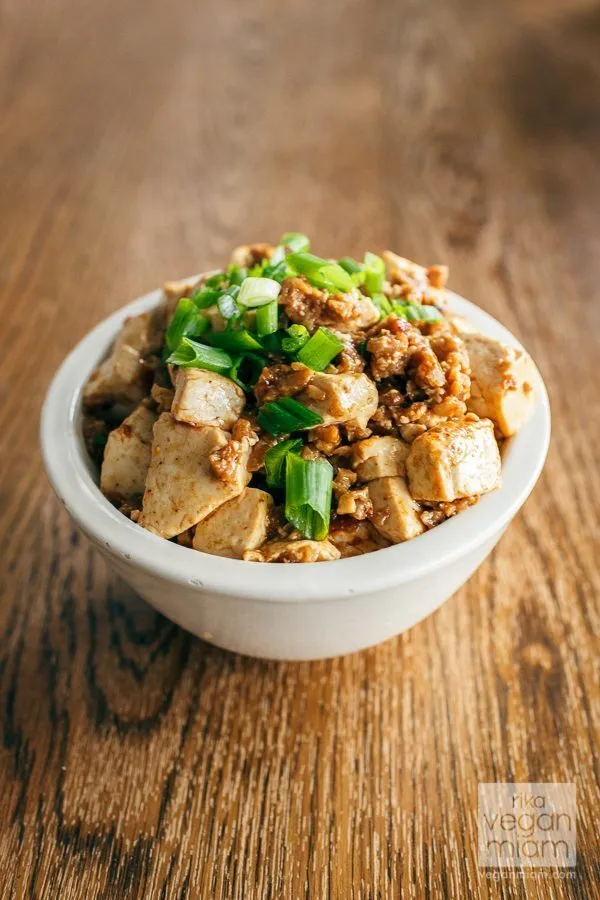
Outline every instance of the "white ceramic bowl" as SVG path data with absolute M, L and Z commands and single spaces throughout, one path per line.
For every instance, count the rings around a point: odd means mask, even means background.
M 360 650 L 403 632 L 435 610 L 463 584 L 488 555 L 533 488 L 543 467 L 550 437 L 550 409 L 541 377 L 534 415 L 511 442 L 503 459 L 503 484 L 499 490 L 482 498 L 476 505 L 414 540 L 366 555 L 337 561 L 293 565 L 259 564 L 217 557 L 188 549 L 155 536 L 121 515 L 102 495 L 83 442 L 81 428 L 81 390 L 89 375 L 106 354 L 125 318 L 156 306 L 162 295 L 157 290 L 125 306 L 91 331 L 66 358 L 50 386 L 42 412 L 41 443 L 45 467 L 55 492 L 75 522 L 120 575 L 137 592 L 164 615 L 196 635 L 223 648 L 258 657 L 296 660 L 326 658 Z M 480 332 L 519 347 L 519 343 L 501 324 L 464 298 L 450 294 L 452 310 L 468 318 Z

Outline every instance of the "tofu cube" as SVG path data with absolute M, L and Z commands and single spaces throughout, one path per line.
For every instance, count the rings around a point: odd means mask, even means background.
M 245 551 L 254 550 L 266 541 L 269 523 L 269 514 L 273 504 L 272 496 L 264 491 L 247 487 L 239 496 L 225 503 L 196 526 L 193 544 L 194 549 L 220 556 L 241 559 Z
M 534 363 L 526 352 L 503 344 L 479 334 L 462 333 L 462 338 L 465 343 L 471 364 L 471 396 L 467 403 L 468 409 L 481 417 L 490 418 L 504 437 L 508 437 L 515 434 L 531 415 L 535 402 L 535 385 L 538 377 Z
M 224 503 L 241 493 L 250 479 L 246 466 L 238 467 L 234 480 L 226 483 L 214 474 L 209 459 L 209 454 L 228 443 L 231 436 L 222 429 L 212 426 L 193 427 L 176 421 L 170 413 L 163 413 L 154 424 L 151 462 L 147 477 L 139 523 L 159 536 L 170 538 L 195 525 Z
M 175 373 L 175 393 L 171 409 L 173 417 L 178 421 L 197 426 L 210 425 L 230 429 L 240 416 L 245 404 L 245 395 L 241 388 L 230 379 L 218 374 L 197 368 L 178 368 Z
M 325 425 L 352 422 L 363 428 L 377 409 L 379 399 L 377 389 L 373 381 L 363 374 L 335 374 L 315 373 L 307 386 L 295 399 L 321 416 Z
M 472 421 L 463 419 L 455 419 L 435 427 L 417 437 L 412 444 L 406 463 L 410 492 L 415 499 L 433 501 L 452 501 L 459 498 L 475 496 L 491 491 L 499 486 L 501 478 L 501 464 L 498 446 L 494 436 L 493 424 L 489 419 Z
M 404 476 L 406 459 L 410 449 L 410 445 L 400 439 L 388 436 L 376 436 L 353 444 L 352 465 L 358 476 L 359 481 L 367 482 L 384 477 Z
M 112 501 L 126 500 L 143 494 L 147 474 L 151 459 L 152 431 L 156 417 L 154 413 L 144 405 L 140 405 L 124 420 L 120 426 L 109 434 L 106 446 L 101 470 L 100 483 L 101 491 Z
M 405 479 L 399 476 L 393 477 L 382 477 L 368 483 L 369 496 L 373 505 L 373 512 L 370 518 L 378 532 L 394 543 L 399 543 L 413 538 L 424 532 L 425 528 L 418 514 L 419 506 L 411 496 Z
M 137 404 L 147 394 L 150 373 L 141 357 L 150 347 L 153 340 L 154 325 L 151 313 L 145 313 L 138 316 L 129 318 L 124 324 L 109 355 L 93 373 L 84 387 L 83 396 L 83 404 L 89 408 L 110 403 Z

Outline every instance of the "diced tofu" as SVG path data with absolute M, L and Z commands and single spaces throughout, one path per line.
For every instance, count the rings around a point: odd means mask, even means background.
M 501 462 L 492 422 L 488 419 L 473 421 L 458 419 L 433 428 L 417 437 L 412 444 L 406 463 L 409 485 L 412 496 L 417 500 L 440 501 L 452 501 L 459 498 L 475 496 L 491 491 L 499 486 L 501 477 Z
M 340 551 L 329 541 L 296 540 L 294 541 L 278 541 L 264 544 L 258 549 L 245 552 L 243 558 L 248 561 L 258 562 L 301 563 L 334 560 L 340 558 Z
M 140 405 L 126 418 L 120 426 L 109 434 L 103 460 L 100 479 L 100 490 L 112 501 L 126 500 L 143 494 L 148 470 L 151 458 L 152 430 L 156 417 L 154 413 L 144 405 Z
M 240 416 L 245 404 L 245 395 L 241 388 L 231 380 L 219 374 L 196 368 L 178 368 L 175 374 L 175 393 L 171 411 L 174 418 L 191 425 L 212 425 L 230 429 Z
M 195 525 L 228 500 L 240 494 L 250 479 L 247 468 L 239 466 L 235 479 L 226 483 L 214 474 L 209 459 L 209 454 L 228 443 L 231 435 L 221 429 L 213 426 L 194 427 L 177 421 L 168 413 L 163 413 L 154 425 L 151 462 L 147 477 L 140 522 L 147 529 L 165 538 L 170 538 Z
M 476 328 L 469 320 L 461 316 L 451 315 L 447 317 L 447 318 L 456 331 L 462 336 L 466 334 L 476 334 Z
M 296 398 L 302 404 L 322 416 L 324 425 L 352 422 L 363 428 L 378 408 L 378 393 L 375 385 L 365 374 L 333 374 L 315 373 L 307 386 Z
M 90 377 L 83 391 L 83 403 L 88 408 L 104 404 L 113 403 L 136 404 L 143 398 L 148 391 L 149 371 L 141 358 L 150 348 L 152 342 L 153 320 L 150 312 L 126 320 L 107 359 L 103 361 Z
M 247 487 L 239 496 L 225 503 L 196 526 L 193 544 L 194 549 L 220 556 L 241 559 L 245 551 L 253 550 L 266 541 L 269 522 L 269 513 L 273 505 L 272 497 L 264 491 Z
M 399 543 L 413 538 L 422 533 L 425 529 L 418 514 L 419 508 L 409 492 L 406 480 L 400 476 L 379 478 L 368 483 L 369 496 L 373 505 L 373 512 L 371 516 L 372 523 L 380 533 L 394 543 Z
M 471 365 L 471 396 L 467 402 L 469 410 L 482 417 L 490 418 L 505 438 L 515 434 L 529 417 L 535 404 L 535 388 L 537 374 L 534 363 L 526 352 L 506 345 L 482 335 L 465 333 L 461 336 L 465 342 Z
M 389 436 L 376 436 L 358 442 L 353 445 L 352 465 L 358 476 L 359 481 L 367 482 L 383 477 L 404 476 L 406 459 L 411 446 L 402 440 Z

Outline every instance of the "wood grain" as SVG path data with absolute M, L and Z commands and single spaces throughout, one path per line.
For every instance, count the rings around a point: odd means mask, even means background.
M 207 3 L 186 0 L 88 3 L 0 0 L 0 322 L 0 544 L 2 551 L 0 622 L 0 895 L 7 898 L 291 898 L 588 898 L 600 896 L 598 828 L 598 579 L 600 248 L 600 11 L 595 3 L 416 0 Z M 50 376 L 72 344 L 109 311 L 167 279 L 220 264 L 232 244 L 273 237 L 290 228 L 308 231 L 325 255 L 389 246 L 422 261 L 450 263 L 452 285 L 504 321 L 531 348 L 550 389 L 555 429 L 547 467 L 532 497 L 489 560 L 460 592 L 433 616 L 394 641 L 352 657 L 312 664 L 277 664 L 236 657 L 201 643 L 160 617 L 125 588 L 74 530 L 43 477 L 37 445 L 38 413 Z M 578 804 L 578 862 L 572 879 L 521 879 L 505 872 L 496 883 L 477 864 L 477 786 L 479 781 L 575 781 Z

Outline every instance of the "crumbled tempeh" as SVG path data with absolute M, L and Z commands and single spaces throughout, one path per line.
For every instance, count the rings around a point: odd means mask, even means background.
M 248 421 L 241 418 L 234 426 L 231 438 L 224 446 L 218 447 L 209 455 L 209 460 L 212 471 L 221 481 L 231 484 L 237 484 L 241 476 L 248 471 L 248 466 L 251 449 L 257 442 L 258 438 Z
M 350 490 L 342 494 L 338 500 L 337 511 L 337 515 L 348 515 L 362 521 L 373 514 L 373 504 L 369 496 L 368 487 L 364 487 L 356 490 Z
M 328 539 L 340 552 L 342 558 L 360 555 L 390 546 L 390 542 L 380 534 L 370 522 L 356 519 L 348 516 L 340 516 L 332 521 Z
M 281 563 L 298 563 L 334 560 L 340 558 L 340 552 L 330 541 L 295 540 L 291 541 L 280 541 L 264 544 L 256 550 L 245 552 L 243 556 L 244 560 L 256 562 Z
M 312 332 L 319 326 L 329 327 L 336 330 L 345 332 L 365 329 L 376 323 L 379 318 L 379 313 L 372 301 L 357 290 L 349 293 L 330 294 L 315 287 L 302 277 L 294 277 L 283 280 L 280 301 L 290 321 L 298 324 L 302 324 Z
M 311 369 L 300 363 L 295 362 L 290 365 L 284 364 L 279 364 L 264 368 L 254 388 L 255 397 L 262 404 L 298 394 L 308 385 L 314 373 Z

